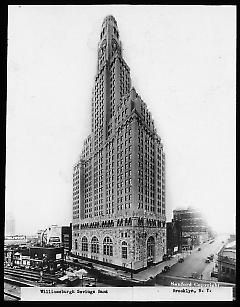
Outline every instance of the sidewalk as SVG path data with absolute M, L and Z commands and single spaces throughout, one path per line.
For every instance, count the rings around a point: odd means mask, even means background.
M 116 276 L 117 275 L 130 280 L 133 279 L 143 282 L 147 282 L 152 276 L 153 278 L 157 275 L 162 272 L 163 268 L 166 266 L 170 266 L 170 267 L 177 263 L 179 258 L 185 258 L 189 256 L 191 254 L 188 252 L 182 252 L 184 253 L 179 253 L 173 256 L 173 258 L 169 260 L 164 261 L 156 265 L 154 265 L 144 270 L 137 273 L 126 272 L 120 268 L 115 269 L 115 268 L 108 267 L 104 265 L 94 263 L 93 265 L 95 269 L 105 271 L 103 272 L 109 273 Z M 190 252 L 192 253 L 196 251 L 198 247 L 195 248 L 195 249 Z M 80 261 L 83 263 L 87 263 L 87 261 L 83 260 Z
M 175 255 L 172 259 L 165 261 L 162 262 L 158 264 L 148 268 L 140 272 L 136 273 L 127 272 L 123 270 L 119 269 L 116 269 L 99 264 L 94 264 L 95 268 L 110 272 L 114 274 L 115 275 L 119 275 L 128 279 L 131 279 L 131 277 L 136 280 L 145 282 L 149 280 L 151 277 L 155 277 L 157 275 L 162 272 L 163 268 L 168 265 L 170 267 L 177 263 L 179 258 L 185 258 L 189 256 L 189 252 L 183 252 L 185 253 L 180 253 Z M 194 252 L 197 248 L 194 250 L 190 252 Z
M 179 253 L 173 256 L 173 258 L 169 260 L 165 261 L 162 262 L 145 270 L 138 273 L 133 274 L 133 276 L 134 278 L 139 280 L 146 281 L 150 279 L 150 277 L 154 277 L 160 273 L 161 273 L 165 266 L 170 266 L 170 267 L 177 263 L 179 258 L 185 258 L 189 256 L 190 254 L 187 252 L 183 252 L 185 253 Z M 191 251 L 191 253 L 195 252 L 197 249 L 196 247 L 195 249 Z

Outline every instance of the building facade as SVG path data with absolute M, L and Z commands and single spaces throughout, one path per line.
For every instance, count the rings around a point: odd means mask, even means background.
M 52 225 L 47 228 L 44 230 L 39 230 L 37 234 L 37 245 L 42 246 L 47 246 L 64 247 L 64 252 L 70 252 L 72 248 L 72 224 L 71 222 L 69 226 L 64 226 Z
M 173 210 L 173 221 L 181 221 L 182 235 L 182 250 L 187 250 L 191 249 L 208 240 L 208 228 L 206 222 L 201 213 L 197 210 L 193 208 L 187 208 L 189 209 L 185 209 Z
M 222 248 L 218 254 L 218 281 L 223 282 L 236 283 L 236 241 L 232 241 Z
M 136 270 L 144 268 L 152 264 L 160 262 L 166 251 L 165 183 L 165 156 L 160 138 L 155 128 L 153 118 L 141 98 L 131 86 L 130 70 L 122 56 L 122 46 L 116 21 L 113 16 L 107 16 L 103 21 L 98 48 L 98 64 L 92 96 L 92 110 L 91 133 L 85 140 L 79 161 L 75 165 L 73 171 L 73 223 L 72 252 L 81 257 Z
M 63 267 L 64 255 L 64 251 L 63 247 L 38 247 L 34 246 L 36 247 L 30 247 L 30 265 L 35 268 L 44 269 L 45 269 L 51 273 L 52 273 L 58 270 Z
M 175 220 L 177 221 L 172 220 L 171 222 L 167 222 L 167 230 L 166 228 L 167 234 L 167 255 L 172 255 L 176 253 L 182 252 L 182 227 L 181 223 L 183 223 L 179 220 Z
M 24 235 L 14 235 L 12 236 L 5 236 L 4 241 L 4 245 L 7 246 L 14 245 L 19 246 L 28 244 L 27 243 L 27 237 Z

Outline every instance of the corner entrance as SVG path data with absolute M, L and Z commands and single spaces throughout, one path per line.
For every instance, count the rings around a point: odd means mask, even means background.
M 155 241 L 153 237 L 151 236 L 150 236 L 147 241 L 147 266 L 148 266 L 152 265 L 154 261 L 155 251 Z

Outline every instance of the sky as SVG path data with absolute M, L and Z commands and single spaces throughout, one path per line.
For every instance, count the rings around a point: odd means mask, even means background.
M 78 159 L 83 146 L 83 141 L 91 133 L 91 95 L 97 67 L 97 48 L 103 19 L 110 14 L 116 18 L 123 48 L 123 56 L 130 69 L 132 84 L 151 112 L 158 132 L 162 140 L 166 157 L 166 202 L 167 220 L 171 220 L 173 209 L 192 207 L 199 208 L 215 231 L 235 232 L 236 188 L 235 182 L 236 134 L 236 6 L 166 6 L 142 5 L 40 6 L 9 6 L 8 29 L 7 143 L 6 168 L 6 197 L 5 210 L 15 216 L 17 234 L 34 234 L 38 230 L 53 224 L 66 225 L 71 222 L 72 210 L 72 166 Z

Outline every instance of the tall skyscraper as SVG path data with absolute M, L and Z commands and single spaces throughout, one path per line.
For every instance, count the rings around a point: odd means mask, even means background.
M 122 47 L 116 20 L 113 16 L 107 16 L 103 21 L 98 48 L 98 64 L 92 96 L 92 112 L 91 133 L 85 140 L 80 160 L 75 164 L 73 172 L 73 253 L 82 257 L 136 270 L 146 267 L 151 264 L 160 262 L 166 250 L 165 181 L 165 157 L 161 140 L 156 131 L 152 117 L 145 104 L 131 85 L 130 70 L 122 56 Z
M 15 220 L 13 214 L 9 212 L 7 212 L 5 218 L 5 236 L 11 236 L 15 235 Z

